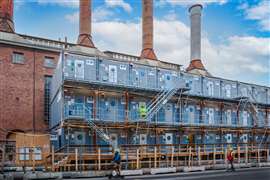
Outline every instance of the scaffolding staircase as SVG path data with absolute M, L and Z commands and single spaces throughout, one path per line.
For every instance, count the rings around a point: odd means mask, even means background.
M 102 140 L 103 140 L 109 144 L 111 144 L 110 138 L 108 134 L 104 129 L 96 125 L 93 120 L 89 119 L 91 120 L 87 120 L 87 122 L 90 128 L 94 131 L 95 131 L 98 136 L 102 138 Z M 91 110 L 84 106 L 84 109 L 89 112 L 91 112 Z
M 181 93 L 188 90 L 188 88 L 182 83 L 177 83 L 174 85 L 169 89 L 165 89 L 155 96 L 155 97 L 150 103 L 147 107 L 147 113 L 144 119 L 147 121 L 145 122 L 150 122 L 151 120 L 156 114 L 171 98 L 180 90 L 181 90 Z
M 248 96 L 240 96 L 236 98 L 235 99 L 239 101 L 237 110 L 243 103 L 244 107 L 244 110 L 248 105 L 247 111 L 248 109 L 248 113 L 249 111 L 251 115 L 253 120 L 254 120 L 254 126 L 257 127 L 259 122 L 258 113 L 258 108 L 256 104 L 257 104 L 256 98 L 253 95 L 251 91 L 248 91 Z

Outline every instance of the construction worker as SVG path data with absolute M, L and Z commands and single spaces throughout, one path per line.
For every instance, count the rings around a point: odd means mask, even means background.
M 145 105 L 144 104 L 140 105 L 139 110 L 139 112 L 140 118 L 144 119 L 146 116 L 147 110 Z
M 227 153 L 227 159 L 230 164 L 231 168 L 231 171 L 235 171 L 234 164 L 233 166 L 234 157 L 233 152 L 233 148 L 229 146 Z

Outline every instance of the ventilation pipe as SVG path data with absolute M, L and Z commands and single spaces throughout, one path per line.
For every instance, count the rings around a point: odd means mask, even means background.
M 91 48 L 95 48 L 94 44 L 92 40 L 91 31 L 91 8 L 92 0 L 80 0 L 80 7 L 79 28 L 79 34 L 78 41 L 77 43 L 82 46 L 90 47 Z
M 141 59 L 148 59 L 157 60 L 157 58 L 154 52 L 153 45 L 153 0 L 142 0 L 142 8 L 143 6 L 142 15 L 142 44 Z
M 0 31 L 6 32 L 13 33 L 15 32 L 13 20 L 13 0 L 0 0 Z

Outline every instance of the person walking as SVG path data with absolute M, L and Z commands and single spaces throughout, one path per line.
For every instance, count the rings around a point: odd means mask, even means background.
M 229 147 L 227 154 L 227 159 L 230 164 L 231 168 L 230 170 L 233 171 L 235 171 L 234 164 L 233 166 L 234 157 L 233 152 L 233 148 Z

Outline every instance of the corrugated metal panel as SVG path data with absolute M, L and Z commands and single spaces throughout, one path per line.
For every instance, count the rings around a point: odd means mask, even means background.
M 89 82 L 93 82 L 97 81 L 97 61 L 95 57 L 88 57 L 90 58 L 86 58 L 85 61 L 85 71 L 84 69 L 85 75 L 85 80 Z
M 216 97 L 220 98 L 220 89 L 221 91 L 220 85 L 220 81 L 221 80 L 207 77 L 202 77 L 203 79 L 203 95 L 205 96 L 212 97 Z
M 247 84 L 243 83 L 240 82 L 238 85 L 238 96 L 247 97 L 251 98 L 252 100 L 252 86 Z
M 243 110 L 245 111 L 240 111 L 240 120 L 239 124 L 244 127 L 248 127 L 252 126 L 253 122 L 252 124 L 252 118 L 251 114 L 247 111 Z
M 188 94 L 195 95 L 202 95 L 201 78 L 201 77 L 197 75 L 189 74 L 185 73 L 183 77 L 185 81 L 187 87 L 191 88 L 190 89 L 188 92 Z
M 258 86 L 254 86 L 252 92 L 254 100 L 253 98 L 253 100 L 254 102 L 266 104 L 267 102 L 267 93 L 266 88 Z
M 98 101 L 97 118 L 102 121 L 110 121 L 117 122 L 124 121 L 125 117 L 125 105 L 121 99 L 122 98 L 117 97 L 113 97 L 101 96 Z
M 265 125 L 265 121 L 266 115 L 264 111 L 263 110 L 259 110 L 257 114 L 258 118 L 259 123 L 258 121 L 258 127 L 264 127 Z
M 64 75 L 65 79 L 77 80 L 81 80 L 91 82 L 96 81 L 97 79 L 96 74 L 97 76 L 97 70 L 96 72 L 97 66 L 97 62 L 95 57 L 86 57 L 84 56 L 72 55 L 69 54 L 65 56 L 64 65 Z
M 164 69 L 158 69 L 158 88 L 165 89 L 171 89 L 176 84 L 179 77 L 177 72 L 176 71 L 172 71 Z
M 156 85 L 157 79 L 156 70 L 154 67 L 144 66 L 136 64 L 130 64 L 130 73 L 131 77 L 130 78 L 132 87 L 133 86 L 143 88 L 148 88 L 152 89 L 157 87 Z
M 237 83 L 235 81 L 223 80 L 221 82 L 221 98 L 229 99 L 237 97 Z
M 128 63 L 120 62 L 109 60 L 101 59 L 103 60 L 99 60 L 99 79 L 101 82 L 105 82 L 114 84 L 125 85 L 129 85 L 129 65 Z

